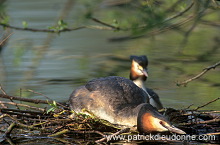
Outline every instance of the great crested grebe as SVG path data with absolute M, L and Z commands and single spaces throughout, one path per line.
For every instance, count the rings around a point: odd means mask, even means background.
M 109 122 L 127 126 L 132 127 L 137 126 L 138 131 L 142 133 L 158 132 L 169 131 L 181 134 L 185 134 L 185 132 L 173 126 L 153 107 L 147 103 L 148 98 L 147 94 L 130 80 L 122 77 L 110 76 L 111 77 L 100 78 L 89 81 L 85 86 L 80 87 L 71 93 L 69 101 L 71 109 L 78 113 L 85 109 L 91 112 L 96 116 L 102 119 L 108 120 Z
M 144 84 L 144 83 L 147 79 L 148 75 L 147 68 L 148 64 L 148 60 L 146 56 L 142 55 L 143 56 L 130 56 L 130 58 L 132 61 L 130 73 L 130 79 L 138 86 L 144 90 L 147 94 L 149 98 L 149 103 L 153 106 L 157 108 L 158 110 L 163 108 L 163 106 L 158 95 L 151 89 L 145 87 Z

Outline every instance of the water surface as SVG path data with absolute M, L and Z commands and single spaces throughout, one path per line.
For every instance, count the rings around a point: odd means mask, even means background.
M 219 61 L 220 56 L 219 43 L 215 41 L 219 36 L 219 29 L 204 25 L 199 25 L 192 34 L 185 45 L 182 45 L 184 37 L 181 33 L 170 31 L 153 37 L 149 37 L 120 42 L 111 42 L 109 39 L 121 36 L 126 36 L 126 33 L 101 30 L 85 29 L 57 34 L 13 30 L 13 34 L 1 53 L 0 62 L 0 82 L 8 94 L 18 96 L 35 98 L 36 99 L 47 99 L 42 96 L 25 91 L 25 89 L 30 89 L 36 92 L 42 93 L 54 100 L 59 101 L 67 101 L 70 93 L 79 86 L 92 79 L 98 77 L 103 77 L 113 75 L 129 77 L 130 62 L 129 55 L 147 55 L 149 59 L 149 78 L 146 84 L 149 88 L 153 88 L 159 95 L 165 107 L 173 107 L 178 109 L 185 108 L 194 103 L 194 107 L 204 104 L 218 97 L 220 93 L 220 71 L 219 67 L 209 72 L 200 79 L 190 83 L 185 87 L 177 87 L 175 82 L 185 80 L 201 72 L 203 68 L 211 65 Z M 68 1 L 52 0 L 40 0 L 36 1 L 24 0 L 14 1 L 16 0 L 9 0 L 5 2 L 6 12 L 10 18 L 10 25 L 22 27 L 22 21 L 28 22 L 28 27 L 47 29 L 48 26 L 55 25 L 60 18 L 64 19 L 72 27 L 76 26 L 79 22 L 80 11 L 83 6 L 78 2 L 68 4 Z M 220 110 L 219 102 L 214 102 L 203 109 Z M 99 11 L 100 15 L 105 14 L 105 8 Z M 88 21 L 88 26 L 92 23 Z

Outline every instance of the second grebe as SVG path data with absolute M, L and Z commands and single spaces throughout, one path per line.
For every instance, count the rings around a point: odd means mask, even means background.
M 132 81 L 122 77 L 110 76 L 111 77 L 100 78 L 89 81 L 85 86 L 81 86 L 72 93 L 69 100 L 71 109 L 78 113 L 85 109 L 91 112 L 96 116 L 102 119 L 108 120 L 109 122 L 128 126 L 130 127 L 137 126 L 138 131 L 142 133 L 158 132 L 169 131 L 181 134 L 185 134 L 185 132 L 171 125 L 165 118 L 165 117 L 158 113 L 156 109 L 146 102 L 148 97 L 146 93 L 142 89 L 135 85 Z
M 153 106 L 157 108 L 158 110 L 163 108 L 163 106 L 158 95 L 151 89 L 145 87 L 144 85 L 144 81 L 146 81 L 148 76 L 147 70 L 148 64 L 148 60 L 146 56 L 142 55 L 143 56 L 130 56 L 130 58 L 132 61 L 130 73 L 130 78 L 134 83 L 145 91 L 148 95 L 149 99 L 149 103 Z

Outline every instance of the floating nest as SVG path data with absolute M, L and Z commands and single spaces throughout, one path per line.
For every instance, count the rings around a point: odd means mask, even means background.
M 132 129 L 112 124 L 105 120 L 100 119 L 92 115 L 78 114 L 70 110 L 67 104 L 56 103 L 55 101 L 50 101 L 30 99 L 18 97 L 9 96 L 5 94 L 0 94 L 0 98 L 10 99 L 10 101 L 0 101 L 0 144 L 35 144 L 40 142 L 44 143 L 63 144 L 84 144 L 120 142 L 130 142 L 139 143 L 150 142 L 151 144 L 166 143 L 180 143 L 185 142 L 194 144 L 199 142 L 212 143 L 220 143 L 219 139 L 220 131 L 220 111 L 200 110 L 205 106 L 220 99 L 218 98 L 194 109 L 185 108 L 187 109 L 178 110 L 171 108 L 167 108 L 159 111 L 164 115 L 169 116 L 169 120 L 177 127 L 185 131 L 190 136 L 194 136 L 196 140 L 185 140 L 182 138 L 178 138 L 178 140 L 174 140 L 171 138 L 157 138 L 157 140 L 147 140 L 141 139 L 130 141 L 128 137 L 130 135 L 138 135 L 138 133 Z M 35 107 L 34 104 L 45 104 L 45 108 L 41 108 Z M 118 135 L 123 135 L 123 140 L 120 138 L 110 138 Z M 23 102 L 25 103 L 16 103 L 16 99 Z M 33 105 L 28 105 L 24 102 L 31 102 Z M 172 136 L 169 132 L 164 134 Z

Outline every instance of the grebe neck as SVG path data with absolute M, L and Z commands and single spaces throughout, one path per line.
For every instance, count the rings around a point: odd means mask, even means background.
M 149 101 L 152 97 L 151 96 L 146 89 L 144 85 L 144 82 L 142 78 L 138 78 L 138 79 L 132 81 L 138 86 L 138 87 L 143 89 L 147 95 L 149 99 Z
M 144 84 L 144 80 L 143 82 L 142 78 L 139 78 L 132 81 L 137 85 L 137 86 L 141 88 L 145 91 L 146 91 Z

